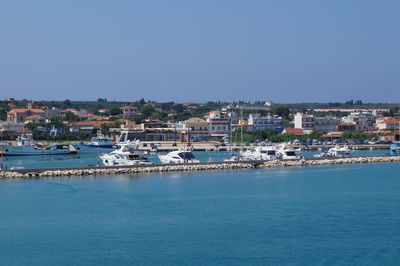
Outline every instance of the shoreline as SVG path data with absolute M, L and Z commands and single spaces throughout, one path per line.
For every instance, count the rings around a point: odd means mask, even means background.
M 297 160 L 281 160 L 259 161 L 214 162 L 190 164 L 158 164 L 143 166 L 114 166 L 110 167 L 100 166 L 76 167 L 68 168 L 48 168 L 26 169 L 4 170 L 0 170 L 0 179 L 44 178 L 59 177 L 63 176 L 70 177 L 76 176 L 79 177 L 83 176 L 106 175 L 133 174 L 171 172 L 194 171 L 225 170 L 261 168 L 305 167 L 310 166 L 353 164 L 387 163 L 390 162 L 400 162 L 400 156 L 385 156 L 363 156 L 343 158 L 312 158 Z

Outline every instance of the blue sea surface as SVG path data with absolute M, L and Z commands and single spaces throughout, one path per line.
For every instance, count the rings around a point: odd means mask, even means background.
M 400 163 L 383 163 L 378 164 L 351 165 L 274 169 L 263 169 L 128 175 L 15 180 L 0 180 L 0 265 L 400 265 Z

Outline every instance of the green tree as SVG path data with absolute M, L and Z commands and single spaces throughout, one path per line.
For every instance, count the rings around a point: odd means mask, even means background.
M 276 106 L 272 106 L 270 109 L 270 111 L 272 114 L 280 116 L 286 119 L 288 119 L 290 114 L 290 110 L 289 107 L 282 105 L 278 105 Z
M 33 132 L 39 125 L 39 124 L 31 122 L 30 122 L 24 126 L 29 130 Z
M 64 119 L 60 116 L 56 116 L 58 115 L 54 116 L 50 116 L 49 119 L 50 120 L 49 124 L 50 126 L 54 126 L 61 129 L 64 127 L 63 120 Z
M 118 107 L 113 107 L 109 110 L 109 114 L 112 115 L 117 115 L 122 114 L 122 112 L 120 108 Z
M 140 111 L 143 115 L 146 118 L 150 118 L 155 111 L 156 111 L 154 107 L 155 106 L 150 105 L 146 105 L 142 107 Z
M 64 120 L 68 122 L 69 123 L 73 123 L 81 120 L 80 117 L 75 114 L 71 112 L 66 112 L 64 115 Z
M 110 127 L 111 129 L 114 125 L 115 127 L 115 125 L 108 123 L 102 123 L 100 127 L 100 130 L 102 134 L 108 135 L 109 133 Z
M 185 107 L 181 104 L 177 104 L 173 106 L 174 111 L 177 113 L 183 113 L 185 109 Z
M 63 104 L 65 105 L 63 106 L 70 107 L 72 106 L 72 103 L 69 99 L 65 99 L 67 100 L 64 100 Z
M 6 109 L 0 109 L 0 120 L 7 120 L 7 113 Z

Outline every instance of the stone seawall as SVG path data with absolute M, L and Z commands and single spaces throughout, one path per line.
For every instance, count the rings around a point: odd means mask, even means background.
M 268 168 L 289 167 L 312 166 L 332 165 L 349 164 L 360 164 L 373 163 L 396 162 L 400 162 L 400 156 L 369 156 L 365 157 L 361 157 L 339 158 L 312 159 L 303 159 L 295 161 L 293 160 L 279 160 L 267 161 L 257 167 L 261 168 Z
M 128 167 L 91 167 L 71 169 L 58 169 L 41 171 L 37 169 L 25 169 L 22 171 L 0 171 L 0 178 L 24 178 L 47 177 L 70 176 L 85 176 L 92 175 L 90 176 L 105 175 L 132 174 L 162 172 L 194 171 L 218 170 L 254 168 L 254 164 L 240 162 L 234 163 L 222 163 L 198 164 L 165 165 L 140 166 Z
M 238 169 L 261 168 L 297 167 L 310 166 L 353 164 L 380 163 L 396 162 L 400 162 L 400 156 L 366 156 L 364 157 L 338 158 L 288 160 L 256 161 L 228 162 L 223 162 L 171 165 L 158 165 L 144 166 L 122 167 L 82 167 L 58 169 L 30 169 L 8 170 L 0 171 L 0 179 L 29 178 L 48 177 L 71 176 L 88 176 L 107 175 L 130 174 L 151 173 L 189 171 L 224 170 Z

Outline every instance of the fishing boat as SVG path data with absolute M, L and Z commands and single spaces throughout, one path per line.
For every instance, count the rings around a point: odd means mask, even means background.
M 33 134 L 22 134 L 22 135 L 17 137 L 16 142 L 17 142 L 17 146 L 30 146 L 34 145 L 34 141 L 32 135 Z
M 188 150 L 184 149 L 186 150 L 182 150 L 172 151 L 165 155 L 157 155 L 160 160 L 162 164 L 172 164 L 191 163 L 199 163 L 200 161 L 196 159 L 192 152 Z
M 107 137 L 102 134 L 98 134 L 96 137 L 92 137 L 90 142 L 86 143 L 82 143 L 84 146 L 96 148 L 113 148 L 113 143 L 111 138 Z
M 154 164 L 145 157 L 143 157 L 139 154 L 134 146 L 126 145 L 125 146 L 113 151 L 110 153 L 102 154 L 100 157 L 101 163 L 106 166 L 126 166 L 143 165 L 147 165 Z
M 1 152 L 4 156 L 23 156 L 44 155 L 61 155 L 77 153 L 77 148 L 70 144 L 55 144 L 45 145 L 37 144 L 35 145 L 27 145 L 23 146 L 13 145 L 4 145 L 0 146 Z

